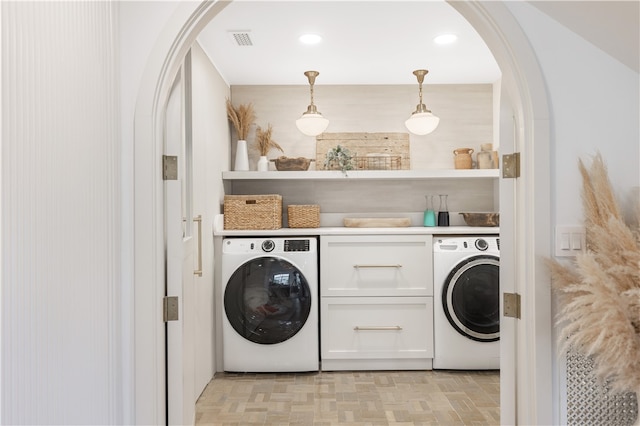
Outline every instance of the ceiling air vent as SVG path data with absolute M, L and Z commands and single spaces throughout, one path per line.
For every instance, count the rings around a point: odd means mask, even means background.
M 254 44 L 253 43 L 250 37 L 250 31 L 230 31 L 229 34 L 233 41 L 239 46 L 251 46 Z

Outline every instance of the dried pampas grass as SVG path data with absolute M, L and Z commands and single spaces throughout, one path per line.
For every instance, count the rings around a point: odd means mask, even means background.
M 640 391 L 640 229 L 636 222 L 635 229 L 625 223 L 609 181 L 606 167 L 600 154 L 596 154 L 589 171 L 580 160 L 579 166 L 583 179 L 583 199 L 587 247 L 586 253 L 578 254 L 575 265 L 567 266 L 555 260 L 550 261 L 554 291 L 558 295 L 561 309 L 558 315 L 558 324 L 561 329 L 559 340 L 561 354 L 570 348 L 593 358 L 595 375 L 602 384 L 607 383 L 613 392 Z
M 235 108 L 229 99 L 227 99 L 226 104 L 227 114 L 236 131 L 239 140 L 246 140 L 249 133 L 250 127 L 255 121 L 256 117 L 254 109 L 252 104 L 242 104 Z
M 276 149 L 282 152 L 284 152 L 281 146 L 276 142 L 272 139 L 272 135 L 273 129 L 271 124 L 268 124 L 267 129 L 263 129 L 259 126 L 257 127 L 256 132 L 256 140 L 258 145 L 258 149 L 261 156 L 266 156 L 271 149 Z

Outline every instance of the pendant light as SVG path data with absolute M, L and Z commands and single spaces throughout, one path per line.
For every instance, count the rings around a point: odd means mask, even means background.
M 306 71 L 304 74 L 308 79 L 310 86 L 310 104 L 307 109 L 300 118 L 296 120 L 296 127 L 304 134 L 310 136 L 316 136 L 322 133 L 327 127 L 329 123 L 329 120 L 323 117 L 321 113 L 317 111 L 317 109 L 313 102 L 313 87 L 315 82 L 315 78 L 320 74 L 316 71 Z
M 428 70 L 415 70 L 413 73 L 417 78 L 419 85 L 419 102 L 414 113 L 405 121 L 405 125 L 410 132 L 417 135 L 425 135 L 434 131 L 439 123 L 439 118 L 436 116 L 424 105 L 422 97 L 423 93 L 422 89 L 422 85 L 425 76 L 428 72 Z

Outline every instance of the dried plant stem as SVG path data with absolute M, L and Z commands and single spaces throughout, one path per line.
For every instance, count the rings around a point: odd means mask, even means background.
M 608 382 L 613 391 L 624 392 L 640 389 L 640 234 L 637 224 L 634 231 L 624 221 L 609 181 L 606 168 L 599 154 L 594 157 L 590 170 L 580 160 L 579 168 L 583 178 L 583 201 L 587 239 L 587 251 L 577 256 L 575 264 L 568 266 L 555 260 L 549 260 L 553 279 L 553 289 L 559 298 L 561 310 L 558 314 L 558 325 L 562 328 L 559 338 L 560 350 L 564 353 L 569 347 L 593 358 L 596 376 L 602 383 Z
M 243 104 L 235 108 L 228 98 L 226 104 L 227 114 L 236 131 L 238 139 L 242 140 L 246 140 L 248 136 L 251 125 L 255 122 L 256 117 L 254 109 L 252 104 Z
M 263 129 L 259 126 L 257 127 L 256 132 L 256 140 L 258 145 L 258 149 L 261 156 L 266 156 L 271 149 L 276 149 L 282 152 L 284 152 L 281 146 L 276 142 L 272 138 L 273 129 L 271 124 L 268 124 L 267 129 Z

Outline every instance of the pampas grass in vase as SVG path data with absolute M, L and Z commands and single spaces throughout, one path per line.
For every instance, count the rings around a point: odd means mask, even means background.
M 237 107 L 234 106 L 228 98 L 226 101 L 226 106 L 228 118 L 231 122 L 237 134 L 238 140 L 236 151 L 235 165 L 234 170 L 242 171 L 249 170 L 247 143 L 247 138 L 251 127 L 255 121 L 256 117 L 254 109 L 252 104 L 242 104 Z
M 617 393 L 634 392 L 640 399 L 640 226 L 640 205 L 637 212 L 637 222 L 631 226 L 625 222 L 610 184 L 606 167 L 600 154 L 596 154 L 589 170 L 580 160 L 579 167 L 583 180 L 582 196 L 585 219 L 586 239 L 586 251 L 578 255 L 574 265 L 566 265 L 554 260 L 550 261 L 553 289 L 559 299 L 558 325 L 561 329 L 559 343 L 561 354 L 570 349 L 592 358 L 594 365 L 594 373 L 599 382 Z
M 256 140 L 258 148 L 260 154 L 260 158 L 258 162 L 258 171 L 268 171 L 268 161 L 267 156 L 268 152 L 272 149 L 276 149 L 283 152 L 282 147 L 276 142 L 272 138 L 273 129 L 271 124 L 268 124 L 266 129 L 262 129 L 259 125 L 256 130 Z

